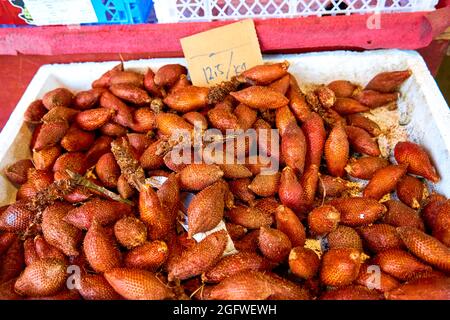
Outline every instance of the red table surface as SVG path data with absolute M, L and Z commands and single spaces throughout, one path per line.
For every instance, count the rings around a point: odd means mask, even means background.
M 94 61 L 119 60 L 121 54 L 124 60 L 141 58 L 182 56 L 179 39 L 229 22 L 211 22 L 209 23 L 192 23 L 97 26 L 84 26 L 80 28 L 71 28 L 64 26 L 33 28 L 0 28 L 0 58 L 0 80 L 2 84 L 0 91 L 0 100 L 2 104 L 0 111 L 0 129 L 3 127 L 34 74 L 41 65 L 51 63 L 66 63 L 80 61 Z M 286 53 L 338 49 L 376 49 L 381 48 L 420 49 L 432 72 L 436 72 L 448 46 L 447 41 L 433 41 L 434 37 L 443 31 L 450 23 L 450 3 L 442 2 L 447 7 L 431 12 L 385 14 L 381 15 L 381 29 L 367 29 L 367 20 L 371 15 L 362 15 L 256 20 L 255 24 L 261 48 L 264 53 L 282 52 Z

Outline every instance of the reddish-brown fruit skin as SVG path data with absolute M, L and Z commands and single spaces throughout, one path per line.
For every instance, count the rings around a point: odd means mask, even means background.
M 42 232 L 46 241 L 50 244 L 61 250 L 65 254 L 69 256 L 74 256 L 78 255 L 78 246 L 82 237 L 81 231 L 79 229 L 68 223 L 64 219 L 73 207 L 69 204 L 60 202 L 56 202 L 56 203 L 46 208 L 42 214 L 42 222 L 41 224 Z
M 7 209 L 0 213 L 0 230 L 10 232 L 18 232 L 25 231 L 34 217 L 35 213 L 27 209 L 27 200 L 19 200 L 12 204 L 7 207 Z
M 287 70 L 290 64 L 286 62 L 280 63 L 266 64 L 255 66 L 243 72 L 239 77 L 244 77 L 246 81 L 252 84 L 262 85 L 266 85 L 282 77 L 287 74 Z
M 74 97 L 72 105 L 72 107 L 78 110 L 83 110 L 90 109 L 96 106 L 97 105 L 101 95 L 103 93 L 104 89 L 90 89 L 92 90 L 82 91 L 78 92 Z
M 39 192 L 45 189 L 53 182 L 53 178 L 51 172 L 41 170 L 29 169 L 27 176 L 28 178 L 25 184 L 21 185 L 16 195 L 17 199 L 25 199 L 33 197 Z
M 358 276 L 361 263 L 360 253 L 358 249 L 343 248 L 338 249 L 331 249 L 324 254 L 322 258 L 322 266 L 320 272 L 320 278 L 323 284 L 331 286 L 341 287 L 348 285 L 354 281 Z
M 210 270 L 202 275 L 202 280 L 209 283 L 216 283 L 220 282 L 229 277 L 243 272 L 256 271 L 262 271 L 271 270 L 275 264 L 271 263 L 266 259 L 255 253 L 251 252 L 239 252 L 229 256 L 224 257 Z
M 100 157 L 96 165 L 95 170 L 100 181 L 108 188 L 113 188 L 117 187 L 117 182 L 120 175 L 120 168 L 115 159 L 114 155 L 110 151 Z
M 176 220 L 178 216 L 178 211 L 180 207 L 180 187 L 177 175 L 172 173 L 167 176 L 167 179 L 159 189 L 157 192 L 157 195 L 160 200 L 162 206 L 168 214 L 170 221 L 174 224 L 176 224 Z
M 172 109 L 181 112 L 185 112 L 194 111 L 202 108 L 207 106 L 208 97 L 208 88 L 203 87 L 191 86 L 187 86 L 171 92 L 171 93 L 163 99 L 164 103 Z
M 84 239 L 83 248 L 87 260 L 92 268 L 97 272 L 105 272 L 121 266 L 122 260 L 121 253 L 116 245 L 112 235 L 107 234 L 106 228 L 104 228 L 94 220 Z
M 223 132 L 228 129 L 241 129 L 239 121 L 237 115 L 232 113 L 232 107 L 224 103 L 218 103 L 215 107 L 208 111 L 207 115 L 212 127 L 220 130 Z
M 353 98 L 362 104 L 367 106 L 372 109 L 373 108 L 381 107 L 393 102 L 397 101 L 399 94 L 397 93 L 381 93 L 376 91 L 370 90 L 363 90 L 354 95 Z
M 80 287 L 78 291 L 84 300 L 121 300 L 122 298 L 112 287 L 108 282 L 103 275 L 95 274 L 82 274 L 80 282 Z
M 288 105 L 289 101 L 285 96 L 278 92 L 268 87 L 256 86 L 252 86 L 236 92 L 232 92 L 229 94 L 241 103 L 243 103 L 254 109 L 275 109 Z
M 168 231 L 175 227 L 174 226 L 170 218 L 170 216 L 164 208 L 158 196 L 154 190 L 150 186 L 145 186 L 141 191 L 139 195 L 139 208 L 140 218 L 148 227 L 148 235 L 151 240 L 157 240 L 167 235 Z
M 406 174 L 407 169 L 407 165 L 390 165 L 386 167 L 378 170 L 374 174 L 365 188 L 363 192 L 364 197 L 371 198 L 378 200 L 382 198 L 386 194 L 391 192 L 395 189 L 397 184 L 402 177 Z
M 129 184 L 127 180 L 123 174 L 121 174 L 118 180 L 117 185 L 117 190 L 122 198 L 127 199 L 134 195 L 134 190 Z
M 130 216 L 126 216 L 116 222 L 114 226 L 114 233 L 117 240 L 120 244 L 129 249 L 142 245 L 146 241 L 147 237 L 147 229 L 144 223 L 138 219 L 134 217 Z
M 69 178 L 69 177 L 66 171 L 68 169 L 83 176 L 87 169 L 85 161 L 84 163 L 85 155 L 80 152 L 68 152 L 63 154 L 54 162 L 53 168 L 54 176 L 55 180 L 65 179 Z
M 383 222 L 396 227 L 407 226 L 411 226 L 419 229 L 424 231 L 424 224 L 418 213 L 414 210 L 407 206 L 401 202 L 396 200 L 389 200 L 384 203 L 387 207 L 387 211 L 383 218 Z
M 396 160 L 399 164 L 403 163 L 408 164 L 408 173 L 415 174 L 421 176 L 435 183 L 439 182 L 440 178 L 435 168 L 431 162 L 430 158 L 426 151 L 422 147 L 417 144 L 410 142 L 399 142 L 395 147 L 394 151 L 394 155 Z
M 361 104 L 361 103 L 354 99 L 350 98 L 337 98 L 335 103 L 333 107 L 334 110 L 341 115 L 347 115 L 361 112 L 365 112 L 371 110 L 366 106 Z
M 144 80 L 143 85 L 144 83 L 144 88 L 153 96 L 160 98 L 163 96 L 162 93 L 161 89 L 155 84 L 154 79 L 155 73 L 149 68 L 148 67 L 146 74 L 145 72 Z
M 269 197 L 275 195 L 279 189 L 280 181 L 280 174 L 281 173 L 277 172 L 273 174 L 257 174 L 248 187 L 252 191 L 257 195 L 264 197 Z
M 296 118 L 295 117 L 288 106 L 286 104 L 286 106 L 276 109 L 275 113 L 275 117 L 276 127 L 279 131 L 280 135 L 283 135 L 289 125 L 292 123 L 296 124 L 297 122 Z
M 75 127 L 71 127 L 66 134 L 62 139 L 60 143 L 63 148 L 70 152 L 80 151 L 84 150 L 88 150 L 93 144 L 95 139 L 95 135 L 91 132 L 87 132 L 79 129 Z
M 253 230 L 249 232 L 243 237 L 240 239 L 236 241 L 234 241 L 235 248 L 239 251 L 250 252 L 254 252 L 255 254 L 258 250 L 258 247 L 259 229 L 255 230 Z
M 280 204 L 275 198 L 271 197 L 266 197 L 268 198 L 262 198 L 258 199 L 253 203 L 253 207 L 254 207 L 264 212 L 269 215 L 273 215 Z
M 80 112 L 76 110 L 71 108 L 61 107 L 56 107 L 46 113 L 42 118 L 43 123 L 49 123 L 61 121 L 63 122 L 66 121 L 70 124 L 74 119 L 74 117 Z
M 216 182 L 223 177 L 223 172 L 218 165 L 202 164 L 190 164 L 180 171 L 179 176 L 180 185 L 182 189 L 188 190 L 192 190 L 197 191 L 202 190 Z
M 331 200 L 328 204 L 334 206 L 341 214 L 341 223 L 348 226 L 355 227 L 359 226 L 368 225 L 374 222 L 382 216 L 386 211 L 386 207 L 382 204 L 378 203 L 376 200 L 362 197 L 353 197 L 351 198 L 340 198 Z
M 96 164 L 99 158 L 104 154 L 110 151 L 110 145 L 112 141 L 113 141 L 111 137 L 104 136 L 100 136 L 94 143 L 92 147 L 86 152 L 84 162 L 85 162 L 87 167 L 90 167 Z
M 143 75 L 139 73 L 131 71 L 117 71 L 112 74 L 109 81 L 109 85 L 124 84 L 130 84 L 138 87 L 142 87 L 143 85 Z
M 125 215 L 131 214 L 132 210 L 132 206 L 115 201 L 95 198 L 76 208 L 72 208 L 64 219 L 66 221 L 78 228 L 83 229 L 89 229 L 94 219 L 101 225 L 107 225 L 115 222 Z
M 4 254 L 0 263 L 0 283 L 5 282 L 19 276 L 25 265 L 24 260 L 24 248 L 22 243 L 17 237 L 11 245 L 10 245 L 8 249 Z
M 16 280 L 17 279 L 12 279 L 10 280 L 0 284 L 0 300 L 20 300 L 23 298 L 15 292 L 14 287 Z
M 336 101 L 336 96 L 334 92 L 332 90 L 325 86 L 320 86 L 314 90 L 314 92 L 322 106 L 327 109 L 332 108 Z
M 335 93 L 336 97 L 345 98 L 351 97 L 357 86 L 350 82 L 351 81 L 343 80 L 337 80 L 328 84 L 327 87 L 333 91 Z
M 61 260 L 62 261 L 67 262 L 67 261 L 66 257 L 62 251 L 48 243 L 49 242 L 45 241 L 44 237 L 40 235 L 38 235 L 34 240 L 34 245 L 36 248 L 36 252 L 38 255 L 40 259 L 52 258 Z
M 151 100 L 147 92 L 144 90 L 131 84 L 124 83 L 120 84 L 115 84 L 110 86 L 109 89 L 114 95 L 126 101 L 134 104 L 139 105 L 147 104 L 151 102 Z
M 166 86 L 171 86 L 175 84 L 175 83 L 179 78 L 182 74 L 187 74 L 187 68 L 179 64 L 167 64 L 158 69 L 155 75 L 154 76 L 154 82 L 157 86 L 161 87 Z
M 256 271 L 249 271 L 251 272 L 240 273 L 229 277 L 225 279 L 211 290 L 209 298 L 215 300 L 260 300 L 271 299 L 294 300 L 310 300 L 310 293 L 304 288 L 294 283 L 270 273 L 264 273 Z
M 34 100 L 28 107 L 24 114 L 24 121 L 30 123 L 39 123 L 44 115 L 46 114 L 48 110 L 45 107 L 42 102 L 42 100 Z
M 361 227 L 358 231 L 364 241 L 364 245 L 370 250 L 375 253 L 380 252 L 384 250 L 395 249 L 400 249 L 404 248 L 403 242 L 398 235 L 396 231 L 395 227 L 387 224 L 373 224 L 373 225 Z
M 366 130 L 356 127 L 350 126 L 346 126 L 345 129 L 351 148 L 356 152 L 365 154 L 367 155 L 376 157 L 380 155 L 381 153 L 377 143 L 372 138 Z
M 363 286 L 369 289 L 373 289 L 382 292 L 387 292 L 392 290 L 396 288 L 400 285 L 400 282 L 393 277 L 381 271 L 378 274 L 379 266 L 372 266 L 366 263 L 361 266 L 359 275 L 355 282 L 358 284 Z
M 168 276 L 169 281 L 172 281 L 176 279 L 184 280 L 200 274 L 209 270 L 218 262 L 224 251 L 227 243 L 227 233 L 222 229 L 221 231 L 215 232 L 209 235 L 200 242 L 195 244 L 193 247 L 186 250 L 176 260 L 168 271 L 169 271 Z
M 53 90 L 46 93 L 42 99 L 42 102 L 45 107 L 49 110 L 50 110 L 56 107 L 69 107 L 71 103 L 73 96 L 71 92 L 68 89 L 64 88 L 58 88 Z
M 348 190 L 347 181 L 340 178 L 338 178 L 326 175 L 320 175 L 318 185 L 318 191 L 321 196 L 331 197 L 335 197 L 340 196 L 344 191 Z
M 286 234 L 279 230 L 268 227 L 262 227 L 260 228 L 258 244 L 259 248 L 265 257 L 272 261 L 277 262 L 281 262 L 285 260 L 288 256 L 292 246 L 291 242 Z
M 112 120 L 117 123 L 123 126 L 128 127 L 133 123 L 132 111 L 130 107 L 129 107 L 121 100 L 108 91 L 105 91 L 102 95 L 100 99 L 100 106 L 103 108 L 109 109 L 112 113 L 116 113 Z
M 373 260 L 373 264 L 380 266 L 381 270 L 390 275 L 402 281 L 406 281 L 413 277 L 415 274 L 427 271 L 431 271 L 431 267 L 421 262 L 412 255 L 403 250 L 395 249 L 390 249 L 378 253 Z
M 135 248 L 126 253 L 124 259 L 124 263 L 125 267 L 135 269 L 144 269 L 152 271 L 159 269 L 166 260 L 168 256 L 168 248 L 165 242 L 159 240 L 155 240 L 157 241 L 143 243 L 143 245 Z
M 276 228 L 286 234 L 291 242 L 293 247 L 302 246 L 305 244 L 306 237 L 306 233 L 305 228 L 299 219 L 292 210 L 285 206 L 279 206 L 275 212 Z
M 173 298 L 173 292 L 150 271 L 124 268 L 115 268 L 103 274 L 108 282 L 114 289 L 119 294 L 126 299 L 131 300 L 161 300 L 171 298 Z
M 398 182 L 396 190 L 397 195 L 402 202 L 414 209 L 418 209 L 420 208 L 428 193 L 427 186 L 421 181 L 417 178 L 407 175 L 406 175 Z
M 190 112 L 184 113 L 182 117 L 188 122 L 192 125 L 197 127 L 202 130 L 206 130 L 208 127 L 208 123 L 206 117 L 202 114 L 199 112 L 194 111 Z
M 333 249 L 346 248 L 352 248 L 362 252 L 362 240 L 358 234 L 353 228 L 342 225 L 339 225 L 338 227 L 327 235 L 327 240 L 329 248 Z
M 5 252 L 6 252 L 11 245 L 17 237 L 15 233 L 10 232 L 0 233 L 0 256 Z
M 428 203 L 424 207 L 422 210 L 422 218 L 427 226 L 432 230 L 436 228 L 436 218 L 440 211 L 446 211 L 450 213 L 450 204 L 446 204 L 447 198 L 442 195 L 436 193 L 432 193 L 428 199 Z
M 195 195 L 190 204 L 187 211 L 188 221 L 188 233 L 191 238 L 196 233 L 209 231 L 219 224 L 223 217 L 225 203 L 224 198 L 227 191 L 227 186 L 225 182 L 219 181 L 204 189 Z
M 287 74 L 286 75 L 275 81 L 270 84 L 269 87 L 270 88 L 284 95 L 288 92 L 290 85 L 290 76 L 291 75 Z
M 58 146 L 50 146 L 52 147 L 47 147 L 39 151 L 33 151 L 33 161 L 35 166 L 37 170 L 50 170 L 53 166 L 56 160 L 61 154 L 61 148 Z
M 313 250 L 300 246 L 298 247 L 294 247 L 290 252 L 288 261 L 291 272 L 298 277 L 305 279 L 309 279 L 316 275 L 319 270 L 320 264 L 320 260 L 317 254 Z
M 144 170 L 151 170 L 158 169 L 164 165 L 164 158 L 161 156 L 156 154 L 157 151 L 160 143 L 160 141 L 158 140 L 149 145 L 149 146 L 142 154 L 139 160 L 140 163 Z
M 305 204 L 304 209 L 302 213 L 310 210 L 313 203 L 315 199 L 318 184 L 319 180 L 319 167 L 315 165 L 310 165 L 305 171 L 300 180 L 304 191 L 304 196 Z
M 23 159 L 25 160 L 20 160 L 7 167 L 4 172 L 4 173 L 9 180 L 12 183 L 20 185 L 25 183 L 28 179 L 28 169 L 33 168 L 34 166 L 31 160 L 27 159 Z M 46 169 L 42 169 L 40 170 L 44 170 Z
M 320 166 L 321 160 L 323 154 L 326 137 L 326 133 L 323 120 L 317 113 L 313 112 L 303 124 L 302 127 L 305 137 L 307 146 L 307 150 L 305 162 L 305 166 L 314 165 Z
M 39 130 L 37 135 L 36 140 L 32 148 L 37 151 L 42 150 L 43 148 L 57 144 L 63 137 L 66 133 L 69 128 L 68 122 L 64 121 L 58 121 L 60 122 L 43 123 Z
M 345 172 L 344 169 L 348 161 L 349 153 L 349 144 L 348 139 L 343 126 L 339 125 L 335 125 L 332 129 L 325 143 L 324 153 L 327 165 L 328 171 L 332 176 L 341 177 L 343 176 Z
M 153 141 L 152 140 L 148 135 L 139 133 L 127 133 L 127 138 L 130 144 L 139 156 L 140 157 L 144 151 L 148 148 Z
M 247 229 L 245 227 L 229 222 L 225 222 L 226 227 L 227 231 L 230 236 L 232 240 L 238 240 L 242 238 L 247 233 Z
M 383 300 L 383 296 L 376 291 L 375 290 L 371 290 L 365 287 L 357 285 L 348 286 L 327 291 L 321 295 L 320 300 Z
M 386 93 L 390 92 L 397 91 L 404 81 L 410 77 L 412 73 L 410 70 L 403 70 L 405 71 L 384 72 L 378 74 L 371 79 L 365 88 L 369 90 L 373 90 Z
M 278 192 L 279 197 L 282 204 L 290 208 L 295 211 L 299 211 L 302 207 L 305 202 L 304 196 L 304 192 L 303 188 L 301 184 L 298 180 L 294 170 L 288 166 L 283 169 L 281 174 L 279 187 Z
M 36 297 L 27 297 L 26 300 L 55 300 L 59 301 L 60 300 L 64 301 L 71 300 L 81 300 L 81 296 L 79 295 L 78 291 L 74 289 L 70 290 L 66 289 L 64 289 L 53 295 L 42 296 Z
M 290 102 L 289 105 L 296 118 L 300 121 L 304 122 L 308 118 L 311 113 L 311 109 L 306 101 L 305 96 L 302 92 L 295 77 L 290 74 L 290 87 L 287 93 L 287 97 L 288 97 Z
M 367 118 L 361 114 L 352 114 L 347 116 L 347 121 L 348 125 L 356 127 L 363 129 L 368 132 L 371 136 L 377 136 L 381 134 L 381 130 L 377 123 Z
M 384 294 L 387 300 L 450 300 L 450 277 L 442 278 L 437 278 L 419 279 L 412 281 L 406 283 L 401 285 L 395 289 Z
M 389 165 L 389 161 L 383 158 L 377 157 L 363 157 L 358 159 L 354 158 L 351 158 L 348 164 L 345 169 L 350 176 L 361 179 L 370 180 L 373 176 L 377 170 L 387 167 Z
M 145 133 L 155 128 L 156 128 L 156 114 L 149 108 L 145 107 L 137 109 L 134 113 L 133 118 L 133 124 L 129 127 L 131 127 L 133 131 L 143 133 Z
M 107 108 L 94 108 L 96 109 L 91 109 L 83 111 L 77 114 L 75 121 L 79 127 L 84 130 L 91 131 L 98 129 L 109 121 L 113 115 L 113 111 Z
M 228 183 L 229 187 L 234 196 L 243 201 L 248 203 L 252 202 L 255 198 L 255 194 L 248 188 L 251 182 L 250 178 L 241 178 L 243 179 L 239 179 L 228 181 Z
M 308 224 L 310 231 L 317 235 L 323 235 L 331 232 L 336 229 L 340 221 L 341 214 L 337 209 L 330 205 L 323 205 L 312 210 L 308 215 Z
M 415 256 L 445 272 L 450 272 L 450 249 L 445 245 L 435 238 L 413 227 L 398 227 L 397 231 L 400 237 L 406 246 Z
M 443 243 L 448 246 L 450 246 L 450 205 L 447 203 L 442 206 L 437 215 L 435 221 L 435 226 L 432 230 L 432 235 L 437 239 Z
M 246 207 L 241 205 L 237 205 L 237 206 L 226 212 L 226 216 L 230 219 L 231 222 L 235 223 L 250 229 L 258 229 L 263 226 L 269 226 L 272 224 L 273 220 L 272 216 L 256 208 L 252 207 Z
M 15 291 L 20 294 L 33 297 L 48 296 L 55 294 L 61 290 L 66 281 L 67 276 L 65 263 L 57 259 L 48 258 L 50 259 L 41 259 L 32 264 L 27 266 L 15 283 Z
M 305 161 L 307 150 L 307 145 L 305 136 L 301 128 L 295 123 L 289 124 L 284 133 L 281 137 L 281 156 L 287 166 L 288 166 L 295 170 L 296 172 L 303 173 L 305 165 Z
M 124 70 L 124 67 L 122 61 L 121 63 L 117 65 L 100 76 L 97 80 L 93 81 L 92 86 L 92 88 L 100 88 L 107 87 L 109 84 L 111 77 L 115 74 L 120 72 Z

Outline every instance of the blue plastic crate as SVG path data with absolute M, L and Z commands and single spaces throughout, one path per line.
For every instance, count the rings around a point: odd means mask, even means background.
M 153 8 L 153 1 L 149 0 L 91 0 L 98 19 L 98 24 L 135 24 L 148 22 L 149 15 Z

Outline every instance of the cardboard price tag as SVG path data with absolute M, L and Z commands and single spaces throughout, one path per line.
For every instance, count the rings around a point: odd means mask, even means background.
M 263 63 L 262 57 L 253 21 L 249 19 L 241 21 L 181 39 L 181 43 L 191 78 L 193 84 L 199 86 L 211 86 L 220 82 L 229 80 L 234 76 L 252 67 Z

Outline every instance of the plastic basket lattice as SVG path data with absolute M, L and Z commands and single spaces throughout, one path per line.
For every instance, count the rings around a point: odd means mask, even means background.
M 264 18 L 287 17 L 309 16 L 313 15 L 317 16 L 343 14 L 383 12 L 403 12 L 426 11 L 433 10 L 439 0 L 258 0 L 219 0 L 215 1 L 211 0 L 154 0 L 155 11 L 159 22 L 194 21 L 228 20 L 246 18 Z

